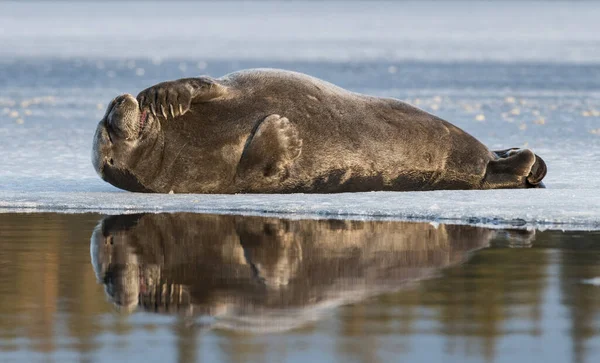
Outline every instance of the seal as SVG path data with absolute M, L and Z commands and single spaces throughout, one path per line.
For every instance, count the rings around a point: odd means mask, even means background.
M 135 98 L 129 94 L 116 97 L 110 104 L 95 133 L 92 160 L 96 171 L 103 179 L 117 187 L 134 192 L 185 193 L 321 193 L 379 191 L 409 191 L 451 189 L 483 189 L 543 187 L 542 180 L 546 173 L 545 161 L 528 149 L 511 149 L 492 151 L 468 133 L 446 121 L 397 99 L 375 97 L 354 93 L 307 75 L 284 70 L 255 69 L 236 72 L 217 79 L 208 77 L 188 78 L 160 83 L 144 90 Z
M 251 216 L 219 215 L 191 213 L 148 213 L 108 216 L 100 221 L 90 237 L 90 258 L 98 283 L 103 285 L 108 299 L 118 310 L 128 312 L 142 310 L 151 313 L 183 314 L 189 317 L 204 317 L 203 327 L 228 328 L 237 331 L 281 331 L 304 325 L 318 317 L 317 312 L 400 290 L 411 284 L 438 276 L 442 269 L 463 263 L 476 251 L 501 242 L 504 231 L 473 226 L 390 221 L 309 220 Z

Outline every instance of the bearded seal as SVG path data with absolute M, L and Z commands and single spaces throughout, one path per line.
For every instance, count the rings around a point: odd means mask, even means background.
M 177 193 L 326 193 L 374 191 L 409 191 L 451 189 L 486 189 L 543 187 L 542 180 L 546 173 L 545 162 L 530 150 L 516 148 L 492 151 L 466 132 L 446 121 L 397 99 L 374 97 L 351 92 L 311 76 L 289 71 L 265 69 L 238 71 L 217 79 L 208 77 L 188 78 L 160 83 L 144 90 L 136 98 L 128 94 L 119 96 L 111 102 L 95 133 L 92 159 L 95 170 L 106 181 L 119 188 L 136 192 Z

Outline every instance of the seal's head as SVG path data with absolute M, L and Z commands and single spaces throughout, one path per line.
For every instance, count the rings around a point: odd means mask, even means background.
M 107 217 L 96 226 L 91 238 L 90 250 L 92 265 L 98 282 L 104 285 L 106 295 L 120 311 L 131 312 L 135 310 L 139 302 L 141 262 L 130 242 L 130 232 L 142 215 L 117 216 L 123 218 Z
M 102 179 L 120 188 L 131 191 L 142 192 L 150 191 L 138 177 L 141 173 L 135 171 L 145 167 L 142 162 L 149 149 L 155 146 L 156 136 L 160 130 L 160 124 L 148 111 L 140 111 L 138 101 L 131 95 L 125 94 L 117 97 L 111 101 L 103 118 L 99 123 L 95 133 L 92 154 L 92 162 L 96 171 Z

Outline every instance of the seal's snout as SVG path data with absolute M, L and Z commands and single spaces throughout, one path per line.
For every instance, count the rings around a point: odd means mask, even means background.
M 141 127 L 140 116 L 140 112 L 138 102 L 131 94 L 124 94 L 115 98 L 109 107 L 106 121 L 111 131 L 113 131 L 119 136 L 127 140 L 131 140 L 136 139 L 139 135 Z
M 133 107 L 139 108 L 139 105 L 137 100 L 133 95 L 129 94 L 125 94 L 124 97 L 124 101 L 122 102 L 126 102 L 130 105 L 135 106 Z
M 136 105 L 138 103 L 135 97 L 134 97 L 130 94 L 123 94 L 121 95 L 116 97 L 115 100 L 116 104 L 122 104 L 127 102 L 132 103 Z
M 107 113 L 109 117 L 114 113 L 112 112 L 119 109 L 126 108 L 138 107 L 138 103 L 136 99 L 130 94 L 124 94 L 119 96 L 118 96 L 112 101 L 110 105 Z
M 114 103 L 113 110 L 119 110 L 130 111 L 134 109 L 138 109 L 139 107 L 138 102 L 132 95 L 128 94 L 123 94 L 114 99 Z

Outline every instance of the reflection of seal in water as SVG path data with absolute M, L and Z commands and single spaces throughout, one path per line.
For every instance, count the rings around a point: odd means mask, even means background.
M 546 172 L 544 161 L 529 150 L 510 149 L 492 152 L 470 135 L 449 123 L 426 112 L 395 99 L 371 97 L 350 92 L 323 81 L 294 72 L 271 70 L 250 70 L 233 73 L 217 80 L 207 77 L 184 79 L 161 83 L 142 91 L 135 100 L 131 95 L 122 95 L 112 101 L 98 126 L 94 140 L 93 163 L 100 176 L 111 184 L 130 191 L 192 193 L 230 193 L 245 192 L 268 193 L 310 192 L 320 193 L 385 190 L 482 189 L 539 187 Z
M 292 220 L 274 218 L 178 213 L 112 216 L 105 218 L 95 230 L 91 239 L 92 264 L 99 281 L 103 284 L 110 299 L 119 307 L 129 311 L 139 308 L 150 311 L 208 316 L 217 319 L 216 326 L 238 329 L 258 329 L 270 331 L 298 326 L 316 318 L 322 310 L 402 289 L 407 283 L 436 276 L 442 268 L 465 261 L 470 251 L 487 247 L 496 234 L 494 230 L 470 226 L 388 221 Z

